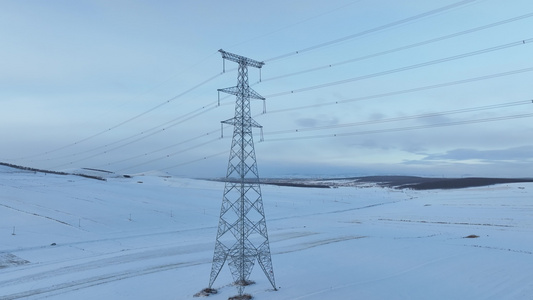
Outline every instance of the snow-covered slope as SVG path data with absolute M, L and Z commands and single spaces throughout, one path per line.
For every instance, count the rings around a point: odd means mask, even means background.
M 263 197 L 268 223 L 274 270 L 279 291 L 273 291 L 257 264 L 252 274 L 255 283 L 245 289 L 257 299 L 530 299 L 533 294 L 533 183 L 521 183 L 469 189 L 424 191 L 396 190 L 377 187 L 321 189 L 272 186 L 263 186 Z M 224 183 L 145 175 L 99 181 L 81 177 L 36 173 L 0 167 L 0 299 L 193 299 L 193 295 L 207 286 Z M 220 291 L 208 299 L 225 299 L 237 293 L 226 265 L 213 286 Z

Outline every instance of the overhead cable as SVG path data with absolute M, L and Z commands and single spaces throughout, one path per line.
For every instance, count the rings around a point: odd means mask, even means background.
M 339 100 L 323 103 L 313 104 L 286 108 L 274 110 L 269 110 L 267 114 L 271 114 L 296 110 L 297 110 L 342 104 L 353 102 L 380 98 L 416 92 L 438 88 L 446 87 L 455 85 L 468 83 L 485 80 L 507 76 L 533 71 L 533 67 L 498 73 L 481 76 L 448 82 L 431 85 L 396 91 L 389 92 L 366 96 L 351 98 L 343 100 Z
M 475 2 L 477 0 L 464 0 L 455 3 L 432 10 L 413 16 L 397 21 L 393 22 L 370 29 L 333 40 L 291 52 L 267 59 L 266 58 L 265 62 L 269 62 L 281 59 L 313 50 L 327 46 L 339 43 L 348 40 L 366 35 L 404 24 L 449 10 L 471 3 Z
M 189 161 L 183 162 L 184 163 L 177 164 L 167 167 L 161 169 L 162 171 L 164 170 L 175 169 L 175 168 L 190 164 L 205 160 L 209 159 L 210 158 L 222 155 L 227 153 L 229 151 L 223 151 L 211 155 L 205 156 L 201 158 Z
M 385 133 L 413 130 L 443 127 L 463 125 L 491 122 L 500 121 L 533 117 L 533 113 L 529 113 L 527 114 L 520 114 L 497 117 L 470 120 L 451 122 L 424 125 L 401 127 L 397 127 L 393 128 L 372 130 L 353 132 L 346 133 L 326 134 L 306 136 L 294 136 L 282 138 L 267 139 L 263 142 L 269 142 L 295 140 L 314 139 L 327 138 L 342 137 L 358 135 L 376 134 Z
M 363 1 L 361 0 L 358 0 L 345 4 L 335 8 L 307 18 L 291 24 L 277 29 L 268 33 L 253 37 L 253 38 L 232 45 L 226 48 L 232 48 L 249 42 L 255 40 L 271 35 L 295 26 L 309 21 L 331 13 L 345 8 L 354 4 Z
M 363 60 L 397 52 L 413 48 L 448 39 L 471 33 L 513 22 L 527 18 L 533 17 L 533 13 L 529 13 L 523 15 L 504 20 L 489 24 L 458 32 L 423 41 L 392 49 L 355 58 L 321 66 L 277 76 L 266 78 L 262 78 L 260 82 L 265 82 L 307 73 L 317 71 L 334 67 Z
M 463 58 L 477 55 L 508 48 L 528 44 L 533 42 L 533 38 L 531 38 L 522 40 L 497 46 L 475 51 L 426 62 L 407 66 L 389 70 L 374 73 L 342 80 L 321 84 L 311 86 L 287 91 L 266 95 L 265 98 L 272 98 L 295 93 L 303 92 L 352 82 L 400 72 L 414 69 L 450 61 Z
M 120 160 L 114 161 L 110 163 L 106 164 L 106 166 L 117 164 L 147 156 L 152 154 L 170 149 L 199 139 L 203 137 L 211 135 L 219 132 L 219 129 L 197 136 L 193 137 L 189 139 L 176 143 L 170 145 L 153 151 L 147 152 L 144 153 L 139 155 L 130 157 Z
M 269 132 L 265 132 L 264 135 L 272 135 L 294 133 L 308 131 L 313 131 L 331 129 L 366 125 L 370 125 L 382 123 L 386 123 L 409 120 L 427 118 L 443 116 L 462 113 L 483 111 L 485 110 L 498 109 L 532 104 L 532 100 L 522 100 L 524 101 L 519 101 L 495 104 L 491 105 L 458 109 L 446 111 L 421 114 L 406 116 L 383 119 L 377 120 L 363 121 L 352 123 L 348 123 L 313 127 L 299 128 L 297 129 L 281 130 Z
M 126 124 L 143 116 L 155 110 L 176 100 L 196 89 L 213 80 L 221 75 L 223 73 L 219 73 L 186 90 L 183 92 L 161 103 L 147 110 L 142 112 L 119 123 L 104 130 L 72 143 L 58 148 L 41 153 L 18 159 L 27 159 L 40 156 L 46 155 L 68 148 L 82 143 L 104 134 Z
M 473 120 L 444 123 L 419 126 L 401 127 L 390 129 L 364 131 L 355 133 L 326 134 L 300 137 L 294 135 L 301 132 L 350 127 L 402 121 L 407 120 L 420 119 L 461 113 L 483 111 L 493 109 L 498 109 L 523 105 L 531 105 L 533 102 L 532 100 L 523 100 L 476 107 L 474 107 L 422 114 L 393 118 L 379 120 L 365 121 L 353 123 L 341 124 L 317 127 L 296 129 L 274 131 L 265 133 L 265 135 L 291 134 L 291 137 L 269 139 L 265 141 L 289 140 L 296 139 L 307 139 L 336 137 L 348 135 L 382 133 L 387 132 L 419 129 L 435 127 L 440 127 L 456 125 L 464 125 L 472 123 L 476 123 L 498 121 L 531 116 L 531 114 Z M 120 170 L 119 171 L 130 169 L 167 158 L 205 145 L 215 141 L 211 140 L 204 143 L 185 149 L 139 164 Z M 162 170 L 170 169 L 200 161 L 228 152 L 226 151 L 212 155 L 171 166 Z M 209 134 L 190 139 L 192 141 Z M 140 155 L 134 158 L 139 158 L 145 155 Z M 216 132 L 216 130 L 209 133 L 210 134 Z
M 264 140 L 263 142 L 291 141 L 296 140 L 313 139 L 332 138 L 348 136 L 361 135 L 376 134 L 396 132 L 433 128 L 453 126 L 457 126 L 481 123 L 502 121 L 516 119 L 533 117 L 533 112 L 528 114 L 521 114 L 498 117 L 461 121 L 443 123 L 424 125 L 416 126 L 398 127 L 385 129 L 361 131 L 348 133 L 330 134 L 315 135 L 299 137 L 291 137 L 271 139 Z M 201 161 L 227 153 L 227 151 L 224 151 L 185 162 L 161 169 L 164 170 L 172 169 Z
M 116 171 L 118 172 L 125 171 L 123 170 L 128 170 L 144 165 L 158 161 L 175 155 L 178 154 L 192 150 L 206 145 L 216 141 L 220 140 L 220 138 L 217 138 L 210 140 L 200 144 L 195 145 L 188 148 L 182 149 L 178 151 L 168 154 L 165 156 L 157 158 L 147 161 L 118 170 Z
M 74 163 L 83 161 L 99 156 L 104 155 L 132 144 L 139 141 L 147 138 L 159 133 L 165 132 L 166 130 L 171 128 L 200 115 L 217 107 L 213 106 L 201 112 L 195 114 L 187 118 L 174 123 L 168 126 L 152 132 L 148 134 L 142 136 L 136 139 L 107 150 L 94 154 L 90 156 L 56 166 L 55 168 L 59 168 L 65 166 L 70 165 Z M 126 139 L 121 139 L 122 141 Z M 117 142 L 113 143 L 114 144 Z

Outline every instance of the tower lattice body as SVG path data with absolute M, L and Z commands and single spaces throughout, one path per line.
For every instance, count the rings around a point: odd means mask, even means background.
M 233 135 L 226 177 L 212 266 L 209 285 L 210 289 L 227 260 L 240 295 L 242 295 L 245 286 L 248 282 L 251 272 L 256 260 L 261 267 L 269 281 L 275 289 L 275 283 L 266 223 L 252 133 L 252 127 L 262 127 L 251 118 L 250 103 L 250 98 L 265 100 L 261 96 L 251 89 L 248 84 L 248 66 L 261 68 L 264 63 L 220 50 L 223 58 L 238 63 L 238 86 L 218 90 L 218 91 L 236 95 L 235 117 L 221 122 L 234 126 Z

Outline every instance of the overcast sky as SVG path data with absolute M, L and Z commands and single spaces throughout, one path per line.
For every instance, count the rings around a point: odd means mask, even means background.
M 235 97 L 221 94 L 221 105 L 217 106 L 217 89 L 234 86 L 237 82 L 236 63 L 225 61 L 226 72 L 222 73 L 223 62 L 218 48 L 264 62 L 260 76 L 259 69 L 249 68 L 249 86 L 266 98 L 266 114 L 262 114 L 263 101 L 252 100 L 252 110 L 255 120 L 263 126 L 264 142 L 260 142 L 260 130 L 254 136 L 259 170 L 261 176 L 314 175 L 344 176 L 350 175 L 400 174 L 440 176 L 533 176 L 533 31 L 533 0 L 434 0 L 397 0 L 169 1 L 50 1 L 2 1 L 0 5 L 0 98 L 4 107 L 0 112 L 2 148 L 0 160 L 33 167 L 61 170 L 88 167 L 125 173 L 158 170 L 182 176 L 201 177 L 225 176 L 231 140 L 232 127 L 225 127 L 222 139 L 220 121 L 233 117 Z

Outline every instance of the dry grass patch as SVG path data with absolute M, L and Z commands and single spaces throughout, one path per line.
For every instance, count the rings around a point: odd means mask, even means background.
M 477 235 L 472 234 L 470 235 L 463 237 L 465 238 L 479 238 L 479 236 Z
M 242 294 L 244 295 L 239 295 L 233 296 L 227 299 L 230 300 L 249 300 L 253 298 L 250 294 Z
M 206 297 L 212 294 L 217 294 L 217 290 L 212 288 L 206 288 L 193 295 L 195 297 Z

